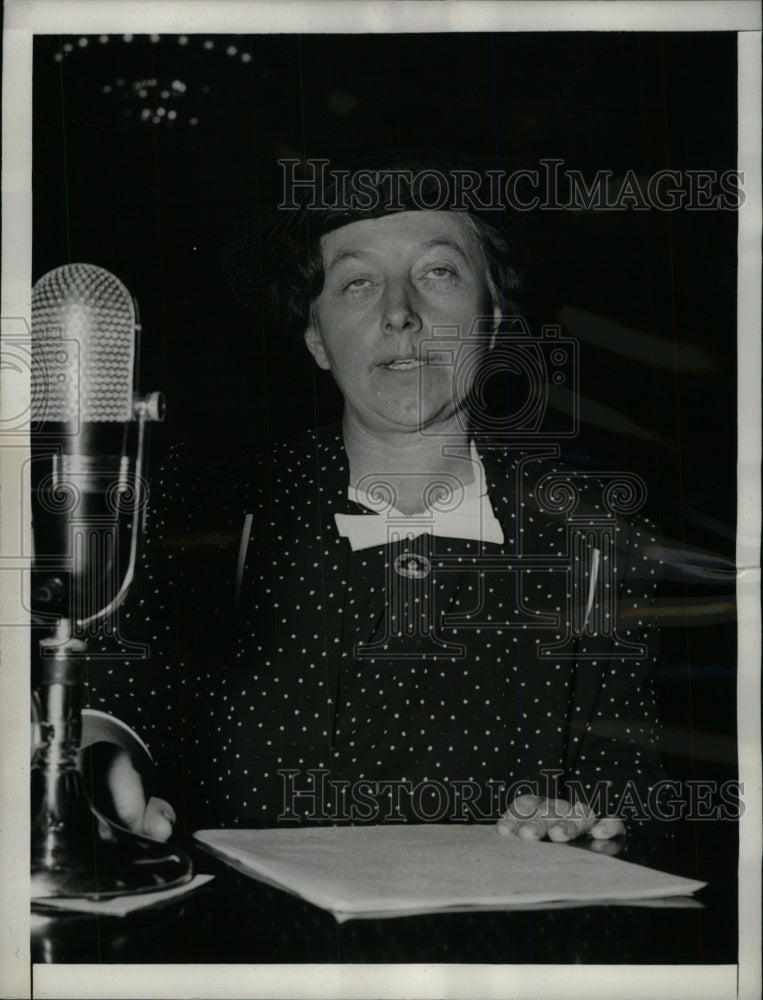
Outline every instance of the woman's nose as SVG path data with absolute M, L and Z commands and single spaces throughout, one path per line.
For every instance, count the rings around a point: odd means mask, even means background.
M 415 291 L 407 281 L 399 281 L 389 284 L 386 290 L 383 306 L 383 315 L 382 320 L 384 331 L 388 333 L 396 333 L 400 332 L 413 333 L 417 332 L 423 327 L 416 305 Z

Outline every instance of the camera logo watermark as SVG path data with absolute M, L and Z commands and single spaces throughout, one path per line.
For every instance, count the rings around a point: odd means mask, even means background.
M 533 334 L 523 316 L 505 316 L 497 324 L 494 316 L 478 316 L 467 331 L 455 326 L 434 325 L 429 337 L 422 338 L 417 345 L 417 355 L 423 363 L 419 369 L 419 398 L 420 432 L 425 436 L 448 437 L 439 425 L 430 426 L 425 419 L 429 377 L 440 368 L 451 378 L 452 409 L 456 417 L 452 435 L 478 434 L 482 441 L 505 445 L 508 438 L 517 443 L 566 440 L 578 436 L 580 421 L 579 407 L 580 353 L 578 339 L 564 334 L 559 324 L 545 324 L 539 334 Z

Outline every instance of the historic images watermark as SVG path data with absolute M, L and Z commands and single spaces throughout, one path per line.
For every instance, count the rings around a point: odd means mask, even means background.
M 463 211 L 645 211 L 652 210 L 669 212 L 684 209 L 695 211 L 736 211 L 745 203 L 744 172 L 734 169 L 662 169 L 646 176 L 631 169 L 622 174 L 602 168 L 586 176 L 582 170 L 567 166 L 562 158 L 541 158 L 536 166 L 511 170 L 437 169 L 361 169 L 351 170 L 331 169 L 331 160 L 286 158 L 278 161 L 282 171 L 282 191 L 279 209 L 290 210 L 306 209 L 370 212 L 383 208 L 388 211 L 421 210 Z
M 661 779 L 644 791 L 630 781 L 615 790 L 613 781 L 601 780 L 592 784 L 573 779 L 564 782 L 564 790 L 560 789 L 561 769 L 542 770 L 540 779 L 509 782 L 500 779 L 443 781 L 432 779 L 335 780 L 327 768 L 306 769 L 281 769 L 282 805 L 279 822 L 325 821 L 338 822 L 495 822 L 508 811 L 519 796 L 541 796 L 541 802 L 553 802 L 562 795 L 588 808 L 598 817 L 618 818 L 626 822 L 694 820 L 699 821 L 736 821 L 745 813 L 743 784 L 737 780 L 722 781 L 694 779 L 682 781 Z M 522 813 L 522 819 L 533 819 L 536 815 Z M 543 818 L 543 804 L 536 816 Z

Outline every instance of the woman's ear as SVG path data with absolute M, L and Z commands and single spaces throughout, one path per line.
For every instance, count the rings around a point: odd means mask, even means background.
M 324 370 L 330 370 L 330 362 L 325 350 L 321 336 L 319 331 L 311 320 L 310 324 L 305 331 L 304 336 L 305 344 L 320 368 Z

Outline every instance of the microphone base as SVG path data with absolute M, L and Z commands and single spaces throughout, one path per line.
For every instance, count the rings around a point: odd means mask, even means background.
M 55 898 L 82 897 L 93 900 L 156 891 L 182 885 L 192 878 L 191 860 L 185 852 L 157 840 L 134 833 L 102 816 L 89 801 L 79 763 L 82 686 L 81 668 L 86 644 L 70 634 L 68 622 L 61 622 L 57 636 L 40 644 L 54 655 L 43 658 L 42 683 L 36 698 L 40 739 L 31 764 L 31 874 L 32 904 Z
M 47 903 L 43 908 L 47 909 L 52 899 L 73 897 L 100 900 L 121 896 L 155 892 L 183 885 L 191 880 L 193 872 L 191 860 L 185 852 L 175 847 L 131 832 L 109 821 L 90 808 L 82 817 L 78 829 L 66 828 L 53 831 L 49 829 L 45 838 L 34 837 L 31 877 L 32 909 Z M 48 855 L 36 861 L 35 855 Z

